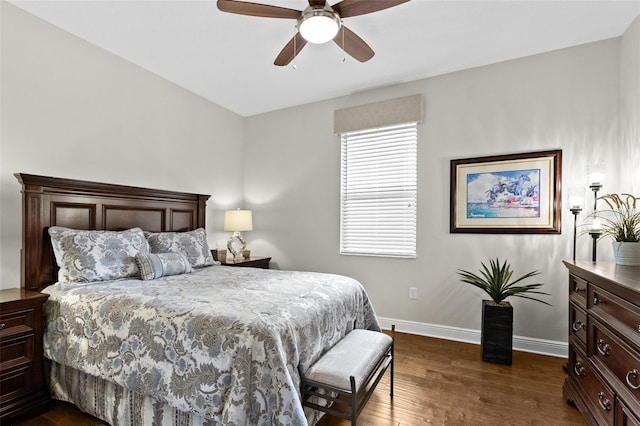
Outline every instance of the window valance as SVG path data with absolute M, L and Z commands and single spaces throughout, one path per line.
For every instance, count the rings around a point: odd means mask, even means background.
M 417 94 L 408 96 L 340 109 L 334 111 L 334 133 L 338 134 L 382 127 L 409 123 L 414 122 L 421 123 L 423 119 L 423 100 L 421 94 Z

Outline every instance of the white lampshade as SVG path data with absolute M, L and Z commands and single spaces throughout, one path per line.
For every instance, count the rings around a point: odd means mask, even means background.
M 585 188 L 580 188 L 572 187 L 574 188 L 569 188 L 568 192 L 567 201 L 567 205 L 569 209 L 580 209 L 580 210 L 584 208 L 585 198 Z
M 606 174 L 606 168 L 604 163 L 595 163 L 588 166 L 588 172 L 587 170 L 588 178 L 588 185 L 598 185 L 602 186 L 604 182 Z
M 242 210 L 238 209 L 236 210 L 226 210 L 224 217 L 224 231 L 252 231 L 252 212 L 249 210 Z

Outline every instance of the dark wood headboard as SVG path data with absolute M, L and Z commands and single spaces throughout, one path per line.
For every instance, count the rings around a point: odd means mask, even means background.
M 22 239 L 21 262 L 21 286 L 26 289 L 39 291 L 57 280 L 57 269 L 47 228 L 57 225 L 76 229 L 99 230 L 121 230 L 138 227 L 151 232 L 178 231 L 186 231 L 205 227 L 206 203 L 211 195 L 195 194 L 101 183 L 17 173 L 15 176 L 22 185 Z

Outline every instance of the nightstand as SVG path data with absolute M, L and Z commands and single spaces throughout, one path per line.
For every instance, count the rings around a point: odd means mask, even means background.
M 239 259 L 228 259 L 220 264 L 227 266 L 245 267 L 249 267 L 265 269 L 269 269 L 269 263 L 272 257 L 251 257 L 248 259 L 243 258 Z
M 0 420 L 29 412 L 37 413 L 47 407 L 49 400 L 43 375 L 43 319 L 44 303 L 50 295 L 19 288 L 0 290 Z

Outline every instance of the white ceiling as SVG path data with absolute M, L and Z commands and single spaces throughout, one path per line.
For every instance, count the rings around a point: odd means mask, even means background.
M 13 4 L 86 40 L 243 116 L 248 116 L 389 85 L 400 83 L 609 38 L 620 36 L 640 13 L 640 0 L 613 0 L 595 1 L 561 0 L 496 1 L 416 0 L 379 12 L 345 19 L 344 24 L 367 42 L 376 53 L 373 59 L 362 64 L 348 56 L 344 62 L 342 51 L 332 42 L 322 45 L 307 44 L 295 60 L 297 68 L 273 66 L 275 57 L 294 34 L 295 20 L 262 18 L 224 13 L 219 11 L 214 0 L 188 1 L 38 1 L 10 0 Z M 307 0 L 254 0 L 259 2 L 296 9 L 305 9 Z M 328 0 L 332 5 L 339 0 Z

